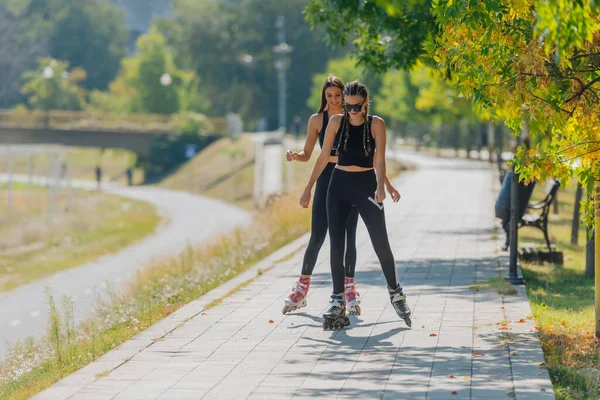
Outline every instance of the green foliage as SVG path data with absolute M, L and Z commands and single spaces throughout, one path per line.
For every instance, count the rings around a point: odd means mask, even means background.
M 270 128 L 276 125 L 278 113 L 278 73 L 275 66 L 278 57 L 273 50 L 278 43 L 278 33 L 275 24 L 277 16 L 283 15 L 286 21 L 285 40 L 293 48 L 287 59 L 287 98 L 288 122 L 292 115 L 305 115 L 312 111 L 307 108 L 306 101 L 310 94 L 310 86 L 306 84 L 316 72 L 321 71 L 328 59 L 340 52 L 328 49 L 323 41 L 321 30 L 311 30 L 308 24 L 300 18 L 306 0 L 250 0 L 235 2 L 182 0 L 174 3 L 173 18 L 159 23 L 160 29 L 168 39 L 175 52 L 178 65 L 194 70 L 202 81 L 202 88 L 211 103 L 210 114 L 221 116 L 229 112 L 240 113 L 245 120 L 254 120 L 267 116 Z
M 25 83 L 22 88 L 22 93 L 28 96 L 28 103 L 32 109 L 51 110 L 83 110 L 85 106 L 84 90 L 77 84 L 86 78 L 85 71 L 79 68 L 68 70 L 69 65 L 68 62 L 55 60 L 51 58 L 40 58 L 38 62 L 37 70 L 25 72 L 22 77 Z
M 153 143 L 150 152 L 148 156 L 139 156 L 137 160 L 137 167 L 143 167 L 145 172 L 145 182 L 153 182 L 158 180 L 185 162 L 185 147 L 188 145 L 196 145 L 200 151 L 214 141 L 216 137 L 208 136 L 202 136 L 195 133 L 189 133 L 185 132 L 179 135 L 164 135 L 156 139 Z
M 429 35 L 436 35 L 439 30 L 431 13 L 431 0 L 386 0 L 364 1 L 330 0 L 309 0 L 305 10 L 307 19 L 313 27 L 324 25 L 327 32 L 327 39 L 330 44 L 345 44 L 352 41 L 359 62 L 372 68 L 378 72 L 383 72 L 391 68 L 408 68 L 414 65 L 418 59 L 424 56 L 423 44 Z
M 141 36 L 138 40 L 136 45 L 137 51 L 136 55 L 123 59 L 120 76 L 110 85 L 110 92 L 121 99 L 129 99 L 129 112 L 142 113 L 169 114 L 177 113 L 186 106 L 203 103 L 194 100 L 198 93 L 198 79 L 193 72 L 178 69 L 164 37 L 161 33 L 154 29 L 146 35 Z
M 121 58 L 127 54 L 127 44 L 129 36 L 129 30 L 125 22 L 124 12 L 107 0 L 60 0 L 61 11 L 53 16 L 53 33 L 50 38 L 50 55 L 55 58 L 69 61 L 71 66 L 84 68 L 88 74 L 83 84 L 88 89 L 106 89 L 117 74 Z

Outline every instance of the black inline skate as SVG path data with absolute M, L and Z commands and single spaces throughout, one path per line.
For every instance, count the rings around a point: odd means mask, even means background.
M 323 315 L 324 320 L 323 325 L 323 329 L 326 330 L 341 329 L 345 327 L 350 325 L 350 321 L 346 314 L 346 305 L 344 299 L 344 294 L 343 293 L 339 294 L 331 294 L 330 307 Z
M 411 311 L 406 301 L 406 297 L 402 291 L 402 287 L 398 284 L 397 288 L 393 289 L 388 286 L 388 290 L 390 297 L 391 302 L 398 316 L 404 320 L 408 327 L 412 327 L 411 315 Z

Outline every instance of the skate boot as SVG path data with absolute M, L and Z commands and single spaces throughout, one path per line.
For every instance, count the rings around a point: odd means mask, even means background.
M 404 320 L 408 327 L 411 327 L 412 323 L 410 316 L 411 316 L 411 311 L 406 301 L 406 297 L 402 291 L 402 287 L 398 284 L 397 288 L 393 289 L 388 286 L 388 290 L 390 297 L 390 299 L 394 309 L 400 318 Z
M 346 315 L 346 310 L 344 296 L 341 292 L 340 294 L 332 294 L 330 302 L 331 305 L 327 312 L 326 311 L 323 315 L 324 320 L 323 325 L 323 329 L 326 330 L 341 329 L 345 327 L 350 325 L 350 321 Z
M 281 313 L 286 314 L 290 312 L 301 308 L 307 306 L 306 298 L 310 285 L 310 278 L 300 278 L 297 282 L 295 287 L 292 289 L 292 293 L 285 299 L 285 303 Z
M 347 315 L 361 315 L 360 301 L 361 302 L 360 296 L 355 287 L 355 279 L 347 277 L 345 279 L 345 285 L 344 289 L 346 301 L 347 309 Z

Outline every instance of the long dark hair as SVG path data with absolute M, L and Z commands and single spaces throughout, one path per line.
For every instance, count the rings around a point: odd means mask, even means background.
M 318 113 L 322 113 L 327 106 L 326 93 L 326 89 L 333 87 L 338 87 L 342 91 L 344 91 L 344 84 L 342 80 L 336 76 L 330 75 L 325 80 L 322 86 L 321 103 L 319 108 Z
M 343 92 L 343 97 L 357 95 L 362 97 L 366 100 L 368 96 L 368 88 L 363 84 L 357 80 L 347 84 Z M 363 131 L 363 148 L 366 156 L 368 156 L 372 148 L 370 139 L 371 127 L 370 118 L 368 114 L 368 103 L 367 103 L 363 114 L 365 119 Z M 342 141 L 343 141 L 343 152 L 347 151 L 347 144 L 350 133 L 349 122 L 350 117 L 348 112 L 344 110 L 342 136 L 338 142 L 336 153 L 339 153 L 339 148 Z

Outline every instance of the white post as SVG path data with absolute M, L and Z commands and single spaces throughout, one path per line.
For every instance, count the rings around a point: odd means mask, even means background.
M 254 200 L 255 208 L 259 209 L 262 208 L 262 202 L 263 180 L 263 149 L 264 145 L 263 140 L 257 140 L 255 144 L 255 154 L 254 187 Z
M 34 163 L 33 168 L 34 166 L 34 174 L 38 182 L 37 181 L 38 186 L 36 190 L 36 197 L 37 209 L 41 211 L 41 203 L 42 189 L 41 191 L 42 185 L 42 180 L 40 175 L 41 155 L 40 157 L 41 153 L 42 152 L 36 151 L 37 159 Z
M 57 213 L 58 213 L 60 209 L 60 196 L 61 174 L 61 156 L 62 154 L 57 151 L 54 156 L 54 188 L 53 186 L 54 208 Z
M 67 200 L 66 209 L 70 211 L 72 204 L 72 150 L 70 147 L 67 151 L 67 167 L 66 171 L 67 187 Z
M 32 183 L 33 167 L 32 163 L 33 161 L 33 157 L 31 153 L 28 153 L 27 160 L 27 164 L 28 186 L 28 204 L 30 208 L 32 205 Z
M 8 177 L 8 183 L 7 187 L 8 195 L 8 208 L 9 214 L 12 209 L 13 201 L 12 195 L 13 197 L 12 188 L 12 171 L 13 173 L 12 159 L 10 146 L 7 147 Z

